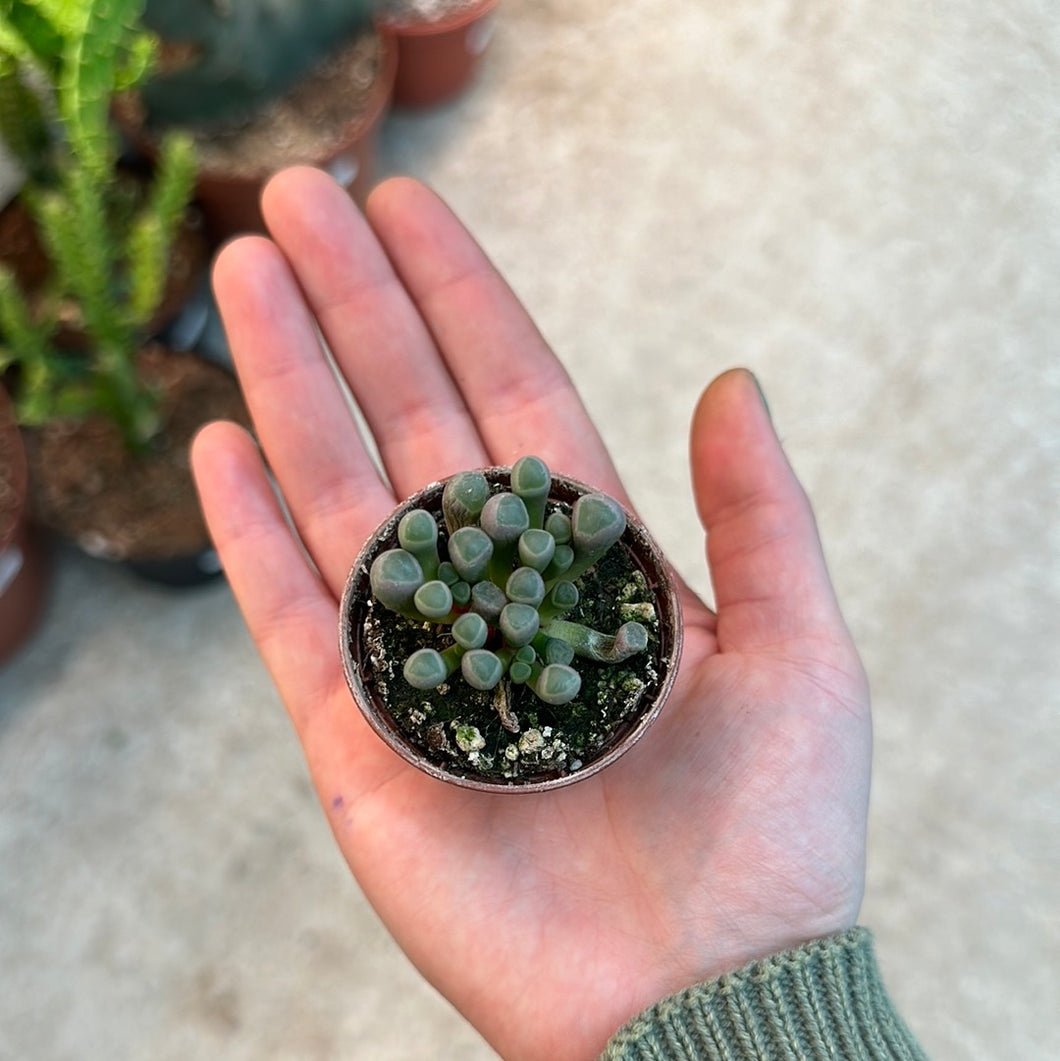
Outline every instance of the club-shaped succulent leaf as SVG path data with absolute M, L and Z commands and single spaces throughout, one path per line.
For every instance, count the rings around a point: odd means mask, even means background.
M 464 526 L 454 531 L 450 536 L 447 544 L 449 560 L 461 579 L 473 584 L 485 578 L 487 574 L 490 560 L 494 551 L 494 543 L 483 530 L 476 526 Z
M 516 461 L 511 470 L 511 491 L 523 500 L 527 510 L 530 528 L 544 528 L 545 508 L 551 485 L 551 474 L 545 462 L 536 456 L 528 455 Z
M 545 663 L 571 664 L 575 657 L 574 649 L 569 643 L 561 639 L 549 636 L 540 630 L 532 642 L 540 659 Z
M 554 706 L 560 706 L 570 703 L 577 696 L 581 686 L 581 677 L 572 667 L 561 664 L 550 664 L 543 667 L 531 677 L 530 684 L 538 698 L 547 704 Z
M 570 517 L 564 512 L 557 509 L 550 513 L 546 520 L 544 529 L 551 535 L 557 545 L 566 545 L 571 541 L 572 531 Z
M 434 580 L 423 583 L 416 591 L 413 598 L 413 604 L 416 611 L 426 619 L 438 621 L 446 618 L 453 612 L 454 598 L 451 590 L 442 580 Z
M 457 644 L 466 650 L 481 648 L 485 645 L 489 635 L 489 627 L 481 616 L 473 612 L 468 612 L 459 616 L 452 624 L 451 631 L 453 637 Z
M 412 610 L 414 594 L 424 582 L 423 572 L 416 558 L 406 550 L 398 548 L 385 551 L 375 558 L 370 569 L 370 584 L 373 596 L 386 607 L 393 611 L 406 614 Z
M 406 661 L 403 668 L 404 679 L 413 687 L 420 690 L 428 690 L 436 688 L 448 678 L 451 672 L 448 660 L 434 648 L 424 647 L 413 652 Z
M 397 532 L 399 545 L 416 557 L 419 562 L 425 578 L 431 580 L 437 576 L 439 561 L 437 544 L 438 540 L 438 527 L 430 513 L 423 509 L 414 509 L 403 516 L 398 525 Z
M 553 559 L 543 573 L 545 580 L 549 582 L 559 578 L 567 578 L 575 558 L 574 549 L 568 544 L 556 544 Z
M 442 493 L 442 510 L 447 529 L 450 534 L 461 527 L 473 524 L 476 520 L 490 494 L 489 483 L 480 471 L 469 471 L 453 476 L 447 481 Z
M 548 591 L 546 597 L 539 607 L 539 612 L 543 621 L 548 621 L 572 609 L 578 604 L 580 597 L 579 590 L 573 582 L 564 579 L 554 583 Z
M 540 618 L 536 608 L 527 604 L 512 602 L 505 605 L 499 616 L 499 627 L 506 643 L 514 647 L 521 647 L 530 643 L 540 628 Z
M 539 572 L 544 572 L 552 560 L 556 549 L 556 540 L 547 530 L 531 527 L 520 536 L 517 549 L 520 564 L 533 568 Z
M 529 529 L 529 515 L 521 498 L 509 492 L 502 492 L 491 496 L 480 513 L 480 526 L 495 544 L 489 567 L 490 578 L 502 586 L 512 569 L 519 539 L 525 530 Z
M 540 573 L 531 567 L 518 567 L 509 577 L 505 586 L 505 593 L 509 601 L 525 604 L 537 609 L 545 598 L 546 592 L 545 584 Z
M 625 529 L 626 521 L 624 510 L 613 498 L 599 491 L 580 496 L 572 507 L 571 519 L 572 529 L 572 540 L 575 557 L 574 563 L 567 573 L 568 578 L 577 577 L 594 564 L 621 536 Z
M 523 684 L 527 682 L 532 675 L 532 664 L 519 660 L 515 660 L 510 665 L 508 671 L 508 678 L 514 684 Z
M 485 691 L 491 690 L 498 685 L 504 673 L 504 666 L 500 658 L 489 649 L 472 649 L 465 652 L 461 658 L 460 666 L 463 677 L 474 688 Z
M 489 625 L 496 625 L 499 620 L 501 612 L 508 602 L 503 590 L 490 581 L 483 580 L 472 586 L 470 608 L 480 615 Z

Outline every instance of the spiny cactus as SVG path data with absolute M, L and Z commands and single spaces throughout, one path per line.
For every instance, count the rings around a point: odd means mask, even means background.
M 472 470 L 450 478 L 444 487 L 441 505 L 447 538 L 443 543 L 436 518 L 423 508 L 405 513 L 397 527 L 398 547 L 381 552 L 373 561 L 369 574 L 372 595 L 381 605 L 416 622 L 441 624 L 447 644 L 426 645 L 410 654 L 402 669 L 407 683 L 420 690 L 436 688 L 458 672 L 475 690 L 492 691 L 504 681 L 526 685 L 544 704 L 562 706 L 577 698 L 582 680 L 573 663 L 577 657 L 615 664 L 647 648 L 648 630 L 637 621 L 626 622 L 612 635 L 564 618 L 580 602 L 576 581 L 622 537 L 627 522 L 622 507 L 605 493 L 591 492 L 576 498 L 568 513 L 547 504 L 552 473 L 540 458 L 525 455 L 511 469 L 510 490 L 493 492 L 483 473 Z
M 170 136 L 163 144 L 153 183 L 143 202 L 130 201 L 127 185 L 116 179 L 119 148 L 108 118 L 112 96 L 146 71 L 152 43 L 136 26 L 144 0 L 86 0 L 68 9 L 64 20 L 51 23 L 52 35 L 41 37 L 57 54 L 39 54 L 26 42 L 24 54 L 37 56 L 37 70 L 49 72 L 57 112 L 60 145 L 46 180 L 30 183 L 21 194 L 38 227 L 52 266 L 49 300 L 32 308 L 9 270 L 0 269 L 0 372 L 12 364 L 21 368 L 17 405 L 20 422 L 36 426 L 53 419 L 103 413 L 117 425 L 130 449 L 144 448 L 160 426 L 157 396 L 136 376 L 135 357 L 148 323 L 162 297 L 171 248 L 192 193 L 195 171 L 194 151 L 188 138 Z M 77 306 L 92 349 L 84 356 L 71 356 L 54 345 L 61 302 Z M 26 7 L 24 0 L 6 0 L 9 9 Z M 14 39 L 14 25 L 9 25 L 4 40 Z
M 369 23 L 374 0 L 147 0 L 143 21 L 179 54 L 183 61 L 160 73 L 140 90 L 151 126 L 192 125 L 199 127 L 244 119 L 281 94 Z

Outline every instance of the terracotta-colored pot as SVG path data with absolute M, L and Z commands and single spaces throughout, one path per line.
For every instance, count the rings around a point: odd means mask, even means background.
M 27 500 L 27 468 L 22 442 L 7 395 L 0 388 L 0 662 L 9 657 L 35 631 L 43 610 L 47 580 L 47 553 L 40 536 L 30 524 Z
M 393 94 L 394 102 L 404 107 L 419 108 L 440 104 L 461 92 L 471 80 L 492 35 L 494 11 L 499 0 L 482 0 L 477 4 L 459 7 L 452 15 L 429 21 L 382 15 L 377 20 L 380 31 L 397 42 L 398 64 Z
M 195 198 L 205 216 L 209 233 L 216 243 L 239 234 L 266 232 L 260 208 L 260 192 L 274 172 L 286 165 L 303 164 L 324 169 L 349 191 L 355 201 L 362 205 L 372 185 L 377 135 L 389 107 L 398 63 L 397 44 L 390 38 L 379 33 L 380 53 L 378 70 L 364 100 L 360 102 L 357 115 L 349 121 L 338 144 L 332 143 L 313 152 L 287 158 L 279 165 L 269 164 L 252 172 L 243 164 L 237 169 L 222 168 L 201 158 L 196 180 Z M 116 119 L 130 141 L 148 158 L 157 158 L 157 145 L 145 128 L 141 104 L 134 97 L 124 97 L 118 101 L 114 111 Z
M 211 581 L 222 572 L 201 512 L 187 456 L 192 439 L 204 422 L 229 418 L 249 427 L 249 416 L 233 374 L 188 352 L 171 351 L 154 343 L 139 352 L 138 371 L 161 395 L 162 429 L 146 454 L 130 454 L 114 424 L 99 415 L 82 421 L 57 420 L 25 432 L 33 509 L 38 523 L 93 557 L 125 563 L 134 572 L 157 583 L 182 586 Z
M 629 750 L 645 733 L 660 712 L 675 680 L 683 642 L 680 604 L 673 575 L 661 551 L 640 520 L 628 511 L 625 533 L 614 548 L 624 549 L 634 568 L 642 573 L 651 592 L 657 620 L 657 642 L 650 647 L 649 680 L 633 712 L 616 725 L 609 738 L 575 768 L 546 768 L 515 779 L 487 776 L 453 766 L 444 757 L 432 756 L 406 736 L 392 712 L 386 696 L 386 665 L 372 658 L 374 650 L 365 640 L 366 623 L 380 606 L 370 599 L 369 570 L 375 555 L 397 546 L 397 526 L 403 516 L 416 507 L 438 513 L 445 481 L 430 484 L 403 503 L 375 532 L 358 556 L 348 576 L 340 608 L 340 650 L 347 682 L 357 705 L 376 734 L 404 760 L 433 777 L 462 787 L 489 792 L 541 792 L 568 785 L 599 772 Z M 574 479 L 553 475 L 549 504 L 569 505 L 593 488 Z M 483 471 L 494 490 L 505 489 L 510 481 L 510 468 L 489 468 Z

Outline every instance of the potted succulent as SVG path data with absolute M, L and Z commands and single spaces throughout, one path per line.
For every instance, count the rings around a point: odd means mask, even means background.
M 472 78 L 492 35 L 493 15 L 498 0 L 379 0 L 376 21 L 381 31 L 396 41 L 398 52 L 397 74 L 394 86 L 394 102 L 407 107 L 424 107 L 442 103 L 460 92 Z
M 51 266 L 29 200 L 42 190 L 58 190 L 67 151 L 66 115 L 56 115 L 60 97 L 69 100 L 76 86 L 62 86 L 64 66 L 83 32 L 78 21 L 90 17 L 101 25 L 113 17 L 132 19 L 138 4 L 112 14 L 103 6 L 81 4 L 68 7 L 38 0 L 0 0 L 0 141 L 8 159 L 19 167 L 11 199 L 0 212 L 0 263 L 13 271 L 36 311 L 36 303 L 55 295 L 47 290 Z M 158 332 L 173 319 L 199 282 L 210 255 L 197 210 L 183 211 L 168 254 L 162 296 L 157 302 L 149 327 Z M 126 43 L 116 48 L 115 89 L 120 89 L 143 78 L 152 63 L 152 41 L 148 35 L 131 33 L 125 27 Z M 131 212 L 145 196 L 145 174 L 133 165 L 115 163 L 112 169 L 111 203 L 115 209 Z M 57 305 L 59 325 L 55 340 L 65 346 L 84 346 L 84 325 L 77 302 L 65 301 Z M 28 195 L 18 194 L 19 185 L 28 180 Z
M 131 196 L 115 176 L 119 149 L 107 115 L 113 92 L 146 70 L 147 43 L 134 26 L 141 0 L 87 0 L 61 29 L 65 36 L 55 87 L 61 139 L 53 179 L 39 185 L 31 181 L 21 192 L 42 238 L 50 268 L 45 299 L 29 299 L 11 270 L 0 267 L 0 372 L 10 375 L 16 416 L 24 428 L 34 513 L 41 523 L 94 554 L 122 560 L 164 581 L 194 581 L 218 572 L 188 468 L 187 445 L 200 424 L 221 415 L 247 421 L 236 383 L 227 372 L 194 356 L 164 350 L 149 342 L 152 320 L 162 295 L 172 245 L 192 193 L 195 159 L 189 141 L 175 136 L 164 140 L 156 173 Z M 60 330 L 60 306 L 76 305 L 87 346 L 73 351 L 55 340 Z
M 44 599 L 47 570 L 46 557 L 42 542 L 30 524 L 27 491 L 26 460 L 21 438 L 10 402 L 4 390 L 0 387 L 0 662 L 9 657 L 35 629 L 41 613 Z
M 121 96 L 116 110 L 125 130 L 149 154 L 155 153 L 155 139 L 167 130 L 180 130 L 193 139 L 198 162 L 197 196 L 215 238 L 264 229 L 258 202 L 262 186 L 275 171 L 300 162 L 328 170 L 360 200 L 368 193 L 377 131 L 389 103 L 396 64 L 396 47 L 373 30 L 370 0 L 246 0 L 222 4 L 212 0 L 147 0 L 142 22 L 161 37 L 161 59 L 155 75 L 135 92 Z
M 373 728 L 398 754 L 430 775 L 466 787 L 494 791 L 539 791 L 565 785 L 595 773 L 618 758 L 643 734 L 660 710 L 675 677 L 682 641 L 679 604 L 668 566 L 644 526 L 612 498 L 572 479 L 552 475 L 542 459 L 526 455 L 510 467 L 468 471 L 427 487 L 402 504 L 368 541 L 350 572 L 340 609 L 340 646 L 350 691 Z

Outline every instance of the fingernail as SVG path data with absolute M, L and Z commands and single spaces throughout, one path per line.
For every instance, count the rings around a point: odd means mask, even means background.
M 758 391 L 762 404 L 772 424 L 773 421 L 771 410 L 762 385 L 757 375 L 752 372 L 748 372 L 754 382 Z

